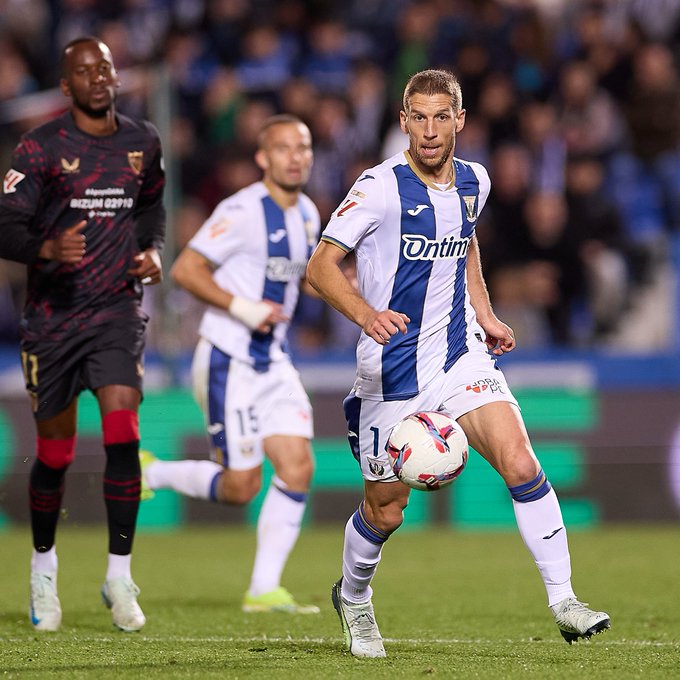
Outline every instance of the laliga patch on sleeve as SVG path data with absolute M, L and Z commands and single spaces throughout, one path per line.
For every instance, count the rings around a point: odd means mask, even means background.
M 16 170 L 11 168 L 6 174 L 3 181 L 3 193 L 8 194 L 16 192 L 16 188 L 19 183 L 24 179 L 25 179 L 26 175 Z

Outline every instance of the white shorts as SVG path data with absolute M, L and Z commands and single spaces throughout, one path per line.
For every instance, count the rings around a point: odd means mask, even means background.
M 408 400 L 396 401 L 378 401 L 358 398 L 354 393 L 350 393 L 343 404 L 348 425 L 348 440 L 355 459 L 359 462 L 364 479 L 370 481 L 395 481 L 396 477 L 392 472 L 385 449 L 386 442 L 392 429 L 406 416 L 419 411 L 446 411 L 456 419 L 485 404 L 501 401 L 518 405 L 508 386 L 503 373 L 496 366 L 495 359 L 483 350 L 472 350 L 461 357 L 447 373 L 443 372 L 417 395 Z
M 256 372 L 253 367 L 222 352 L 206 340 L 201 338 L 195 351 L 192 366 L 194 395 L 205 416 L 207 429 L 211 444 L 211 457 L 226 468 L 237 470 L 251 469 L 261 464 L 264 458 L 263 439 L 273 435 L 299 436 L 308 439 L 313 439 L 312 408 L 298 373 L 289 361 L 273 362 L 265 373 Z

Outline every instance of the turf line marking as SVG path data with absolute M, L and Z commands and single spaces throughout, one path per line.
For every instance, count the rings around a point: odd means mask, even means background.
M 154 636 L 142 635 L 134 638 L 144 642 L 181 643 L 280 643 L 313 644 L 341 643 L 341 639 L 337 637 L 322 638 L 314 637 L 277 637 L 257 636 L 249 637 L 215 636 L 194 637 L 190 636 Z M 394 638 L 383 638 L 387 644 L 418 645 L 430 644 L 449 645 L 483 645 L 530 643 L 554 644 L 560 646 L 564 646 L 564 641 L 557 639 L 549 639 L 533 640 L 528 638 L 518 639 L 466 639 L 448 638 L 444 639 Z M 600 638 L 592 643 L 603 647 L 618 646 L 651 647 L 678 647 L 678 641 L 651 641 L 647 640 L 607 639 Z M 97 642 L 119 642 L 124 636 L 103 637 L 99 636 L 86 636 L 77 634 L 78 641 Z M 0 643 L 26 643 L 26 637 L 0 637 Z M 590 646 L 589 642 L 580 641 L 575 645 Z
M 201 637 L 157 637 L 143 636 L 145 641 L 196 642 L 258 643 L 280 643 L 287 642 L 299 644 L 309 643 L 316 644 L 323 644 L 337 642 L 342 638 L 332 637 L 328 638 L 306 637 L 297 638 L 289 637 L 221 637 L 217 636 Z M 561 646 L 565 644 L 562 639 L 550 639 L 532 640 L 527 638 L 523 639 L 466 639 L 446 638 L 442 639 L 396 638 L 383 638 L 386 643 L 393 644 L 415 645 L 432 644 L 450 645 L 457 644 L 494 644 L 505 643 L 509 644 L 526 643 L 546 643 Z M 580 641 L 576 644 L 586 645 L 595 644 L 607 646 L 676 647 L 679 643 L 675 641 L 656 641 L 619 639 L 609 640 L 600 638 L 591 642 Z

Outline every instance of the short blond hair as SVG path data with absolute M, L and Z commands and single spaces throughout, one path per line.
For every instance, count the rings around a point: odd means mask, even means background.
M 414 94 L 422 94 L 430 96 L 438 94 L 444 94 L 450 97 L 452 108 L 456 114 L 462 109 L 462 92 L 459 82 L 453 73 L 445 70 L 437 69 L 429 69 L 418 72 L 411 77 L 405 87 L 403 97 L 403 108 L 404 112 L 408 113 L 410 109 L 410 101 Z
M 283 113 L 285 114 L 279 114 L 269 117 L 263 124 L 258 135 L 258 148 L 262 149 L 266 143 L 267 131 L 276 125 L 289 124 L 296 124 L 307 125 L 298 116 L 291 114 Z

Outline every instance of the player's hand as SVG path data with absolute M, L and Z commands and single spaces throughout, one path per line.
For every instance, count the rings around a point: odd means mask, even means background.
M 238 296 L 234 296 L 231 301 L 228 311 L 235 319 L 240 321 L 250 329 L 262 333 L 269 333 L 274 325 L 279 322 L 288 321 L 289 317 L 283 313 L 283 308 L 281 304 L 268 300 L 255 301 Z
M 142 285 L 154 285 L 162 282 L 162 271 L 160 255 L 156 249 L 152 248 L 134 256 L 133 260 L 134 266 L 127 271 L 129 275 L 140 278 Z
M 363 331 L 376 342 L 381 345 L 385 345 L 389 343 L 391 337 L 398 332 L 405 334 L 407 333 L 407 324 L 410 323 L 410 318 L 404 314 L 390 309 L 372 313 L 362 327 Z
M 489 351 L 498 356 L 511 351 L 515 348 L 516 344 L 514 333 L 510 327 L 498 319 L 495 318 L 481 325 L 486 333 L 485 343 Z
M 55 261 L 66 264 L 77 264 L 82 260 L 86 252 L 86 239 L 85 235 L 81 233 L 87 224 L 87 220 L 82 220 L 74 225 L 66 229 L 54 239 L 50 239 L 43 242 L 39 252 L 39 257 L 46 259 Z
M 257 331 L 265 334 L 270 332 L 276 323 L 283 322 L 287 322 L 290 318 L 284 314 L 282 305 L 269 300 L 263 300 L 262 302 L 270 307 L 270 315 L 257 327 Z

